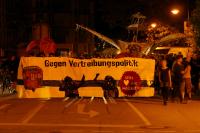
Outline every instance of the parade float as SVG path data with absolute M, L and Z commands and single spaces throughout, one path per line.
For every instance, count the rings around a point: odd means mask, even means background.
M 80 96 L 93 97 L 120 97 L 127 96 L 134 97 L 132 96 L 141 97 L 149 97 L 154 95 L 154 88 L 153 86 L 154 78 L 155 60 L 149 59 L 141 58 L 141 52 L 143 52 L 145 48 L 139 45 L 139 43 L 119 41 L 118 40 L 119 44 L 107 37 L 95 31 L 81 25 L 77 25 L 80 30 L 80 28 L 89 32 L 110 44 L 120 53 L 116 58 L 101 58 L 81 59 L 65 57 L 37 57 L 33 56 L 29 57 L 21 57 L 21 58 L 18 70 L 18 79 L 17 90 L 19 98 L 39 98 L 62 97 Z M 29 52 L 33 49 L 38 48 L 40 52 L 45 53 L 45 55 L 49 55 L 54 53 L 56 48 L 55 44 L 51 39 L 45 38 L 44 39 L 31 41 L 27 48 L 27 52 Z M 132 46 L 128 52 L 127 50 L 128 46 Z

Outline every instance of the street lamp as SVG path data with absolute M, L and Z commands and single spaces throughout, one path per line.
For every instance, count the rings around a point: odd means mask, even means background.
M 158 25 L 156 23 L 152 23 L 151 26 L 153 28 L 154 28 Z
M 177 15 L 179 13 L 179 9 L 172 9 L 171 12 L 173 15 Z

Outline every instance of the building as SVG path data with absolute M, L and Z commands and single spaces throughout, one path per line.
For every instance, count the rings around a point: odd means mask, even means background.
M 92 44 L 93 37 L 88 33 L 84 31 L 76 31 L 76 23 L 85 25 L 90 27 L 94 27 L 94 9 L 95 4 L 93 0 L 57 0 L 8 0 L 1 0 L 0 3 L 0 47 L 8 51 L 12 51 L 17 48 L 21 50 L 25 48 L 32 39 L 39 38 L 36 36 L 40 36 L 41 32 L 44 32 L 44 34 L 48 34 L 55 42 L 59 48 L 65 49 L 66 48 L 72 50 L 74 53 L 91 52 L 94 48 Z M 34 32 L 39 26 L 40 32 Z M 43 31 L 44 28 L 40 28 L 46 25 L 46 31 Z

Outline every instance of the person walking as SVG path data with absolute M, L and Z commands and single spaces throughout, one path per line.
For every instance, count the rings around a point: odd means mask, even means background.
M 167 105 L 168 98 L 169 92 L 169 90 L 172 86 L 171 78 L 171 74 L 170 70 L 167 66 L 167 62 L 166 60 L 162 60 L 161 63 L 161 67 L 159 71 L 159 79 L 160 87 L 162 92 L 163 100 L 163 104 L 166 105 Z
M 173 82 L 173 86 L 172 97 L 172 101 L 174 101 L 179 95 L 180 99 L 180 102 L 182 102 L 183 98 L 182 100 L 183 91 L 181 89 L 181 83 L 183 83 L 183 77 L 184 67 L 182 63 L 183 59 L 184 58 L 180 55 L 178 55 L 177 58 L 174 63 L 172 67 L 173 79 L 172 78 Z

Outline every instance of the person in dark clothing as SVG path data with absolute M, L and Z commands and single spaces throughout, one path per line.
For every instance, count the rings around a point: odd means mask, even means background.
M 167 105 L 168 97 L 169 93 L 169 89 L 170 89 L 172 85 L 171 78 L 171 74 L 170 70 L 167 66 L 167 62 L 166 60 L 162 60 L 161 63 L 161 67 L 159 71 L 159 79 L 160 87 L 162 91 L 163 101 L 164 105 Z
M 85 80 L 85 75 L 83 75 L 80 83 L 77 82 L 72 79 L 71 77 L 67 76 L 65 77 L 63 82 L 61 84 L 59 88 L 59 91 L 65 91 L 65 97 L 79 97 L 78 88 L 82 86 Z
M 174 58 L 173 54 L 169 54 L 168 56 L 167 54 L 167 60 L 166 58 L 167 62 L 167 65 L 169 69 L 172 69 L 172 66 L 175 59 Z
M 181 55 L 178 55 L 177 58 L 172 67 L 173 79 L 173 84 L 172 99 L 174 102 L 175 98 L 179 96 L 180 97 L 180 92 L 181 84 L 183 81 L 184 65 L 182 64 L 183 58 Z M 182 101 L 182 99 L 180 98 L 181 103 Z
M 12 76 L 11 80 L 14 81 L 18 80 L 17 79 L 17 76 L 19 63 L 19 59 L 14 55 L 10 57 L 9 64 L 9 69 Z
M 191 69 L 192 83 L 194 86 L 194 92 L 198 95 L 200 95 L 199 80 L 200 82 L 200 56 L 196 54 L 194 54 L 191 60 Z

